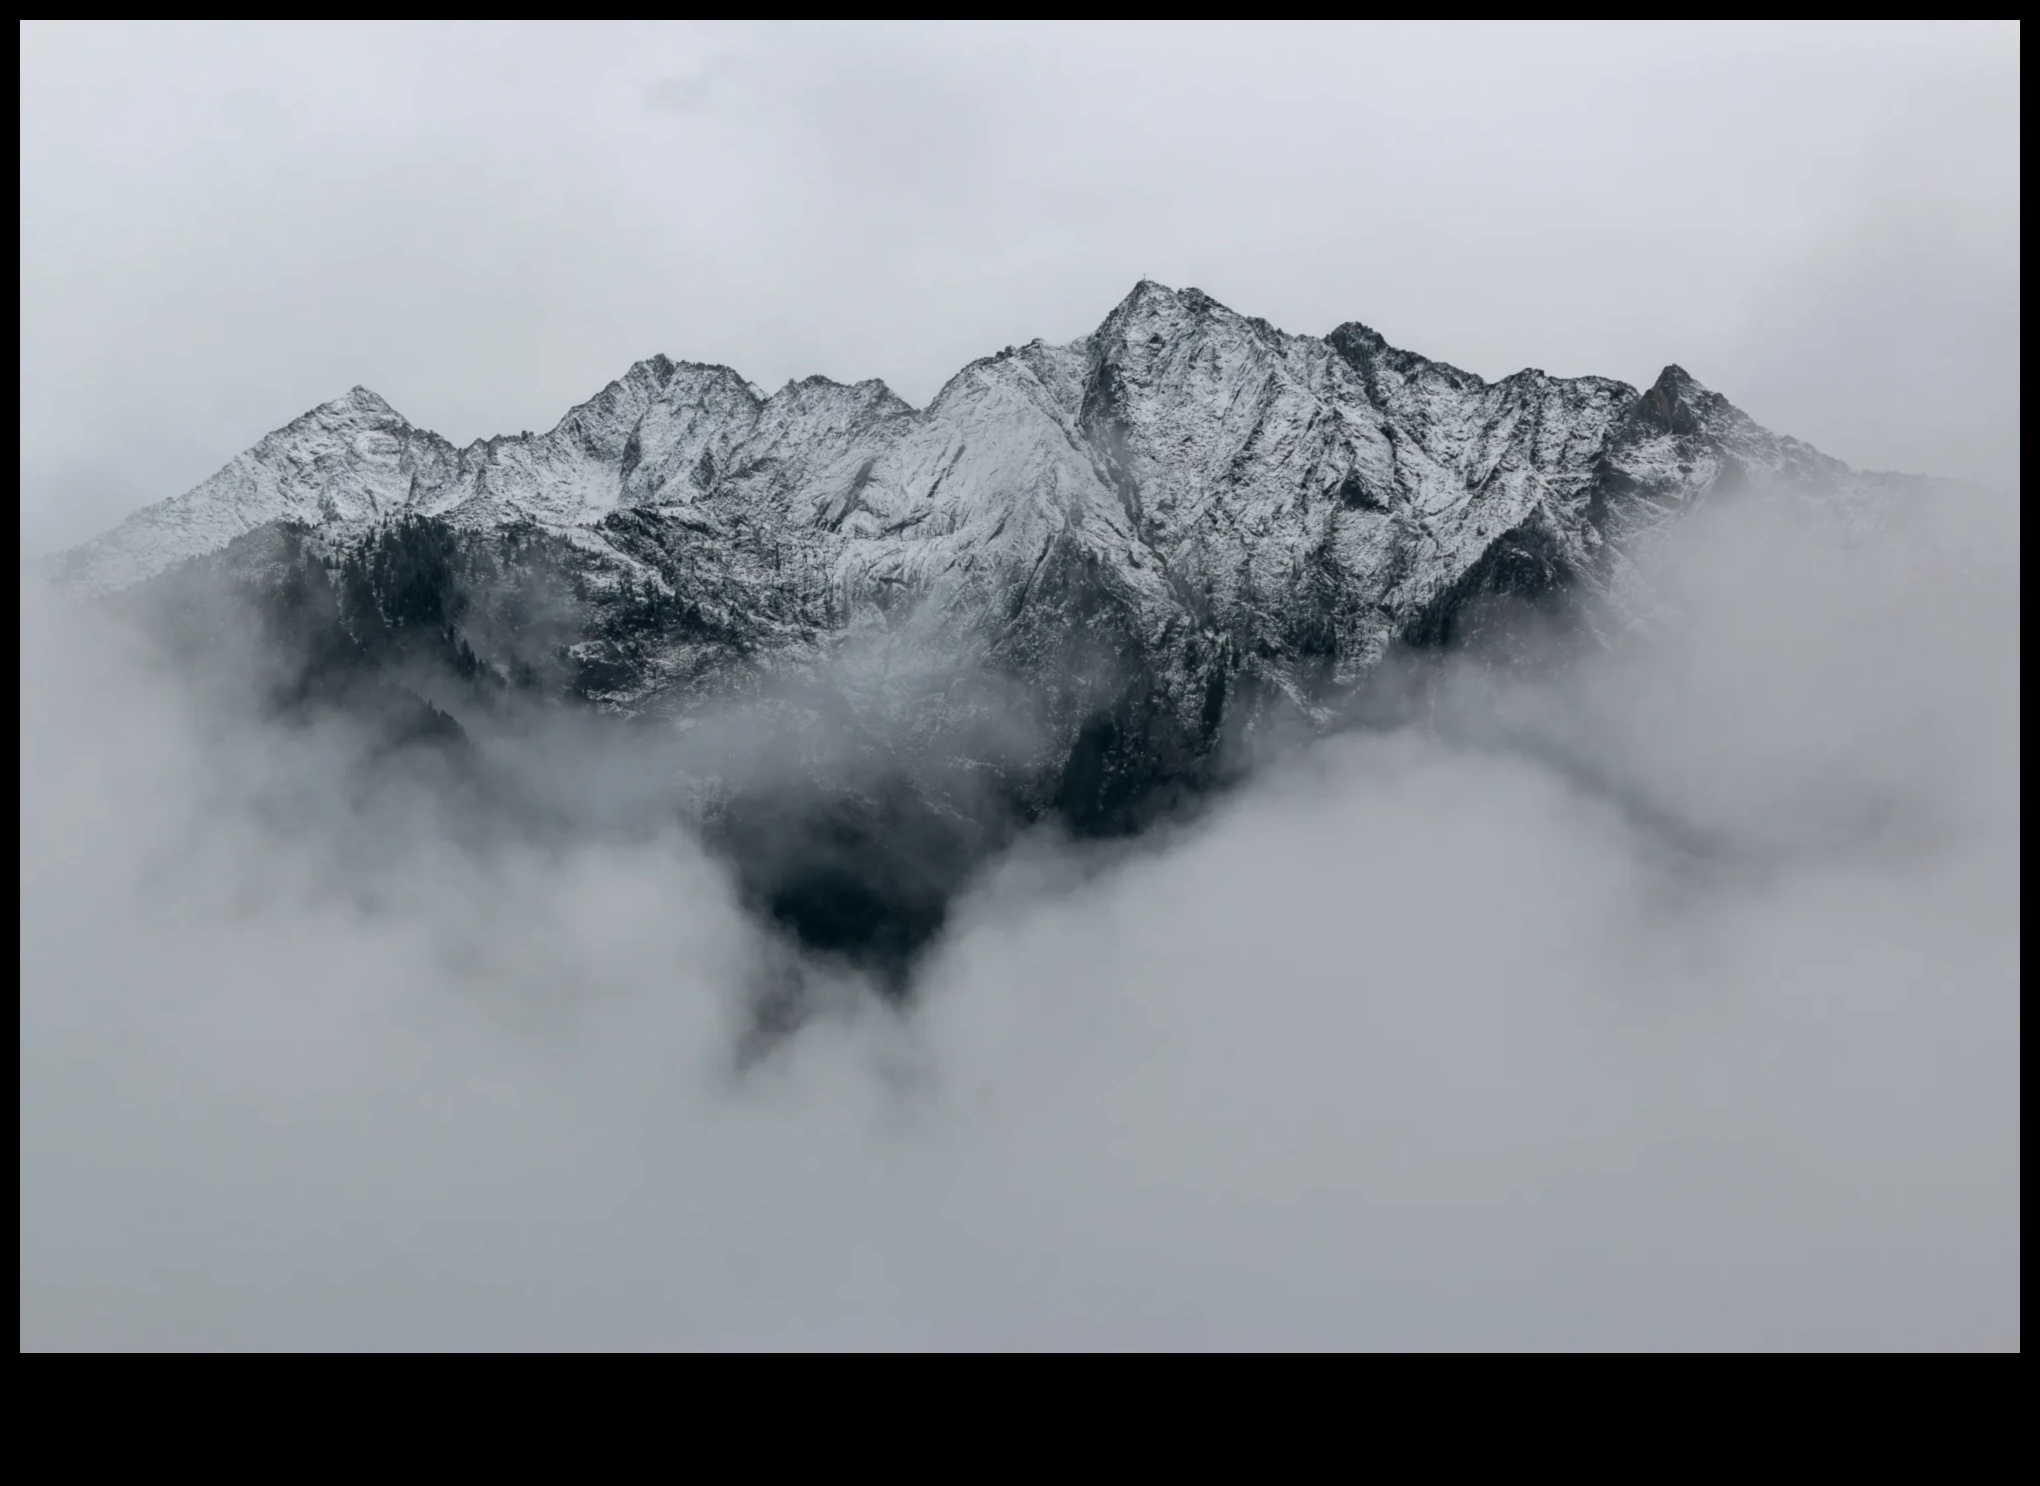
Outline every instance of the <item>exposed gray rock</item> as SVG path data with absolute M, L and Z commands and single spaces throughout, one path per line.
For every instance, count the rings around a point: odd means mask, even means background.
M 274 432 L 206 482 L 53 561 L 60 578 L 87 594 L 230 578 L 275 593 L 323 581 L 354 661 L 404 675 L 473 727 L 491 689 L 586 704 L 696 738 L 683 784 L 780 883 L 806 863 L 894 858 L 892 880 L 915 877 L 909 942 L 932 931 L 948 891 L 1012 821 L 1055 812 L 1080 830 L 1127 830 L 1224 768 L 1228 743 L 1273 727 L 1326 728 L 1392 646 L 1442 646 L 1478 633 L 1503 601 L 1639 616 L 1649 608 L 1633 559 L 1697 501 L 1757 481 L 1871 517 L 1904 478 L 1860 474 L 1795 440 L 1770 433 L 1673 365 L 1649 388 L 1526 370 L 1494 383 L 1390 345 L 1357 322 L 1320 337 L 1288 335 L 1192 291 L 1143 282 L 1084 340 L 1012 348 L 968 365 L 918 412 L 875 381 L 846 386 L 813 377 L 766 396 L 729 368 L 647 359 L 542 435 L 490 439 L 459 450 L 360 388 Z M 783 826 L 788 815 L 831 821 L 822 837 Z

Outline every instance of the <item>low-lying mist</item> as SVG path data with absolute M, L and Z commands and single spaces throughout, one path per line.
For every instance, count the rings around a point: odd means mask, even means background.
M 346 712 L 266 721 L 162 665 L 147 636 L 31 588 L 22 597 L 21 1328 L 23 1347 L 1835 1347 L 2019 1347 L 2019 574 L 2015 501 L 1943 491 L 1850 541 L 1788 501 L 1749 497 L 1699 513 L 1661 556 L 1653 627 L 1533 669 L 1453 662 L 1425 677 L 1401 721 L 1283 752 L 1194 817 L 1107 845 L 1031 830 L 971 881 L 902 1001 L 761 926 L 730 871 L 679 827 L 634 806 L 633 752 L 562 724 L 514 765 L 551 773 L 558 831 L 498 830 L 432 752 L 385 769 Z M 795 977 L 813 1014 L 761 1055 L 746 1054 L 762 986 Z

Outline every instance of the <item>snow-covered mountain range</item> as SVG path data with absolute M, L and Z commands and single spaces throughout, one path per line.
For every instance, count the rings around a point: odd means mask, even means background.
M 848 386 L 813 377 L 767 395 L 730 368 L 649 358 L 543 433 L 452 446 L 360 387 L 275 431 L 197 488 L 148 508 L 50 565 L 75 590 L 103 595 L 206 571 L 251 578 L 310 571 L 330 589 L 331 621 L 364 656 L 437 659 L 470 684 L 582 699 L 600 711 L 689 726 L 742 709 L 827 788 L 842 786 L 845 747 L 909 777 L 919 806 L 957 812 L 957 778 L 995 775 L 1007 806 L 1107 829 L 1136 819 L 1168 786 L 1208 775 L 1230 737 L 1284 720 L 1318 728 L 1393 646 L 1436 647 L 1478 630 L 1499 603 L 1635 605 L 1630 558 L 1695 502 L 1760 483 L 1869 512 L 1907 480 L 1859 473 L 1794 439 L 1771 433 L 1672 365 L 1649 387 L 1525 370 L 1495 383 L 1393 346 L 1357 322 L 1320 337 L 1288 334 L 1193 291 L 1142 281 L 1087 338 L 1006 349 L 968 365 L 919 411 L 875 380 Z

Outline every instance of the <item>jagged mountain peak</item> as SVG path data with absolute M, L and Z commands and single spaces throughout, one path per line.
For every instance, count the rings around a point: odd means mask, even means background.
M 1702 467 L 1806 468 L 1832 479 L 1842 467 L 1763 430 L 1674 365 L 1643 393 L 1607 378 L 1556 379 L 1529 368 L 1497 383 L 1394 346 L 1368 325 L 1349 320 L 1323 338 L 1287 334 L 1200 291 L 1141 278 L 1089 336 L 1060 346 L 1037 340 L 970 363 L 919 411 L 877 379 L 846 383 L 814 374 L 766 395 L 730 366 L 647 356 L 545 433 L 498 437 L 456 449 L 360 386 L 278 430 L 196 490 L 145 511 L 67 560 L 88 588 L 121 587 L 269 521 L 292 520 L 342 535 L 406 511 L 479 532 L 519 521 L 601 537 L 604 522 L 626 509 L 728 510 L 728 520 L 814 523 L 845 550 L 825 559 L 851 582 L 919 583 L 980 559 L 952 550 L 955 543 L 1037 541 L 1064 525 L 1110 547 L 1132 593 L 1174 564 L 1223 561 L 1231 576 L 1209 579 L 1213 604 L 1283 586 L 1308 561 L 1340 564 L 1345 582 L 1394 590 L 1393 612 L 1550 501 L 1581 501 L 1609 469 L 1658 492 L 1699 487 Z M 1422 521 L 1421 557 L 1406 532 L 1372 524 L 1397 512 Z
M 1639 416 L 1668 433 L 1689 434 L 1700 431 L 1702 412 L 1716 405 L 1726 405 L 1726 400 L 1708 390 L 1676 363 L 1666 366 L 1648 389 L 1643 393 L 1639 409 Z
M 349 428 L 412 427 L 409 421 L 382 397 L 366 386 L 356 385 L 344 394 L 319 404 L 264 437 L 266 441 L 301 435 L 317 436 L 315 431 Z
M 969 363 L 920 411 L 878 381 L 806 376 L 767 394 L 730 367 L 648 356 L 543 433 L 451 446 L 359 387 L 271 434 L 210 479 L 57 560 L 58 575 L 89 592 L 132 587 L 190 558 L 219 556 L 193 575 L 255 592 L 329 593 L 330 653 L 438 669 L 485 716 L 496 684 L 695 729 L 736 708 L 746 744 L 791 755 L 793 776 L 735 757 L 714 766 L 754 780 L 766 823 L 745 869 L 771 909 L 823 944 L 847 923 L 925 937 L 953 883 L 892 811 L 921 822 L 957 872 L 997 837 L 1004 811 L 1056 812 L 1078 830 L 1134 829 L 1162 799 L 1223 775 L 1232 744 L 1270 729 L 1332 726 L 1385 653 L 1488 635 L 1517 603 L 1564 618 L 1589 594 L 1620 620 L 1650 611 L 1633 597 L 1634 553 L 1693 506 L 1762 478 L 1849 504 L 1881 487 L 1801 444 L 1769 433 L 1674 365 L 1644 391 L 1604 377 L 1554 378 L 1532 367 L 1495 383 L 1402 349 L 1355 320 L 1321 338 L 1283 333 L 1202 293 L 1142 279 L 1090 335 L 1058 346 L 1038 339 Z M 843 852 L 844 829 L 904 842 L 854 912 L 813 872 Z M 778 828 L 790 777 L 808 780 L 827 822 L 820 838 Z
M 1174 304 L 1179 298 L 1179 290 L 1143 275 L 1106 316 L 1107 323 L 1118 317 L 1137 313 L 1145 306 Z
M 1741 463 L 1775 471 L 1791 467 L 1823 471 L 1821 478 L 1833 479 L 1850 475 L 1846 467 L 1797 440 L 1764 429 L 1726 397 L 1706 387 L 1682 367 L 1671 363 L 1635 398 L 1629 425 L 1640 434 L 1667 437 L 1689 447 L 1717 447 L 1732 450 Z
M 822 374 L 812 374 L 806 377 L 790 380 L 767 401 L 773 404 L 784 402 L 806 407 L 838 407 L 851 406 L 883 414 L 913 412 L 913 408 L 881 379 L 872 378 L 845 384 Z
M 374 417 L 402 417 L 387 401 L 370 389 L 361 385 L 355 385 L 346 394 L 323 405 L 325 409 Z
M 1376 354 L 1393 349 L 1382 334 L 1370 326 L 1358 321 L 1347 321 L 1334 328 L 1325 338 L 1328 343 L 1343 350 L 1350 346 L 1355 354 Z
M 1110 312 L 1091 339 L 1105 343 L 1117 339 L 1134 340 L 1141 337 L 1172 336 L 1210 320 L 1250 322 L 1203 290 L 1193 287 L 1177 289 L 1144 277 Z
M 1339 325 L 1325 337 L 1325 344 L 1338 354 L 1370 388 L 1377 377 L 1384 374 L 1398 378 L 1429 376 L 1437 378 L 1464 392 L 1477 392 L 1489 385 L 1483 376 L 1393 345 L 1377 331 L 1361 322 L 1351 321 Z

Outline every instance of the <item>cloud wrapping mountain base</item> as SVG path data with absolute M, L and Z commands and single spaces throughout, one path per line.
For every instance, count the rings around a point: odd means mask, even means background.
M 1057 346 L 1039 340 L 970 362 L 918 411 L 877 383 L 808 378 L 767 396 L 730 368 L 651 357 L 541 433 L 454 446 L 359 387 L 276 430 L 200 485 L 41 565 L 67 589 L 136 611 L 177 662 L 260 677 L 282 710 L 376 716 L 382 754 L 435 745 L 494 815 L 583 814 L 591 791 L 649 824 L 676 808 L 733 864 L 748 909 L 903 993 L 962 884 L 1024 828 L 1050 822 L 1086 838 L 1136 834 L 1263 756 L 1407 698 L 1411 652 L 1524 650 L 1526 609 L 1545 631 L 1618 634 L 1663 603 L 1643 573 L 1692 512 L 1763 489 L 1866 531 L 1936 488 L 1924 477 L 1857 471 L 1755 421 L 1673 365 L 1642 390 L 1604 377 L 1554 378 L 1533 367 L 1495 382 L 1399 348 L 1355 321 L 1320 337 L 1290 334 L 1191 290 L 1141 281 L 1089 336 Z M 772 1027 L 798 1020 L 806 998 L 787 986 L 760 997 Z M 633 723 L 591 743 L 590 714 Z
M 486 830 L 428 766 L 369 787 L 348 721 L 260 722 L 156 669 L 132 634 L 23 598 L 21 1328 L 23 1348 L 884 1346 L 1613 1347 L 2017 1347 L 2019 1343 L 2018 563 L 2015 513 L 1947 495 L 1852 545 L 1756 499 L 1699 514 L 1657 577 L 1668 607 L 1660 627 L 1531 677 L 1460 664 L 1427 682 L 1411 722 L 1290 752 L 1196 820 L 1109 848 L 1027 835 L 958 904 L 905 1013 L 842 973 L 806 964 L 819 1012 L 760 1059 L 739 1057 L 760 979 L 790 972 L 719 866 L 681 832 L 589 818 L 551 837 Z

